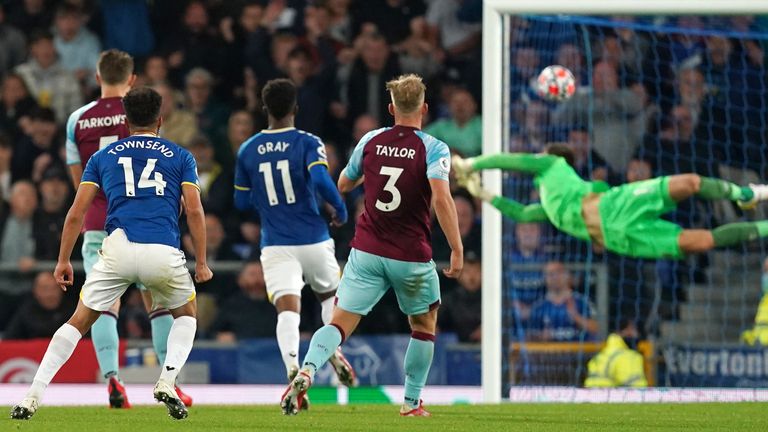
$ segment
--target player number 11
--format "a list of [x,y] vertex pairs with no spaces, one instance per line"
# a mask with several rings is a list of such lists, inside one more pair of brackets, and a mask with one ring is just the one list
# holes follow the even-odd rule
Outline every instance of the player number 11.
[[[264,182],[266,189],[268,201],[270,206],[274,206],[279,204],[273,176],[272,166],[270,162],[264,162],[259,164],[259,171],[264,175]],[[285,194],[285,199],[287,204],[293,204],[296,200],[295,194],[290,175],[289,161],[285,159],[277,161],[276,166],[278,171],[280,171],[282,181]]]

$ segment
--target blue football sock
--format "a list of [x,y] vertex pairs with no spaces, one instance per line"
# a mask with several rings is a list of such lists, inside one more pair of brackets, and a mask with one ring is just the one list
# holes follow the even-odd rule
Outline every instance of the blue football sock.
[[434,348],[434,335],[418,332],[413,332],[405,356],[404,363],[405,379],[404,400],[405,404],[412,408],[418,407],[420,399],[421,392],[426,382],[433,358]]
[[119,338],[117,328],[117,317],[109,313],[103,313],[95,322],[91,329],[91,337],[96,353],[97,358],[102,375],[106,378],[110,376],[117,375],[119,370]]
[[155,311],[150,314],[150,320],[153,346],[157,356],[159,365],[164,365],[167,351],[168,336],[174,321],[174,319],[167,310],[161,310],[159,311]]
[[344,340],[344,336],[340,328],[334,325],[330,324],[322,327],[315,332],[310,342],[309,349],[304,359],[303,368],[308,368],[310,371],[311,379],[314,379],[314,375],[318,369],[324,365]]

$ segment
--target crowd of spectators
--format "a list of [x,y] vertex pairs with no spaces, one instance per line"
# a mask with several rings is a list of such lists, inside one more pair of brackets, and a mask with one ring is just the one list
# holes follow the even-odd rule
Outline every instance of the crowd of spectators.
[[[42,335],[39,329],[24,329],[19,314],[59,308],[52,299],[42,301],[38,286],[50,282],[35,273],[36,263],[56,259],[63,221],[74,194],[63,154],[67,118],[71,112],[100,95],[94,69],[100,51],[115,47],[132,54],[136,61],[137,85],[151,85],[163,96],[161,135],[189,149],[197,161],[207,221],[208,257],[216,277],[198,288],[201,336],[227,341],[274,334],[274,311],[266,298],[259,260],[259,216],[239,213],[233,208],[233,166],[240,143],[267,126],[259,91],[270,78],[289,77],[299,87],[296,127],[320,136],[326,144],[331,174],[337,178],[355,144],[367,131],[392,124],[384,82],[400,74],[412,72],[422,75],[427,83],[430,115],[424,126],[458,152],[471,156],[480,152],[480,0],[191,0],[175,2],[64,0],[0,0],[0,264],[15,271],[0,273],[0,331],[7,337]],[[148,337],[149,327],[138,295],[131,289],[124,298],[119,328],[124,337]],[[385,297],[361,332],[394,332],[408,329],[392,295]],[[462,235],[469,250],[479,255],[479,216],[477,204],[464,194],[457,197]],[[333,232],[339,259],[346,259],[355,220]],[[321,320],[312,296],[306,296],[302,329],[313,331]],[[447,243],[439,229],[435,234],[435,259],[449,256]],[[357,194],[349,196],[350,213],[358,216],[362,208],[362,198]],[[218,262],[241,262],[240,272],[216,271]],[[66,292],[61,307],[70,307],[75,298]],[[191,241],[183,235],[182,248],[191,256]],[[47,322],[55,330],[59,315],[51,314]],[[39,303],[26,305],[33,298]]]

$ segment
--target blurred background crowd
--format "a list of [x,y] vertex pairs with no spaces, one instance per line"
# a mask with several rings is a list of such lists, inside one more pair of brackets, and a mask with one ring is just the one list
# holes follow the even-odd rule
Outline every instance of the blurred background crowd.
[[[6,0],[0,4],[0,267],[14,271],[0,273],[0,330],[6,338],[49,336],[67,316],[77,295],[62,294],[36,262],[56,260],[60,232],[73,192],[63,156],[67,115],[99,95],[94,69],[100,50],[118,47],[136,58],[137,85],[151,85],[163,95],[161,135],[189,149],[197,160],[207,218],[208,256],[216,277],[199,288],[200,336],[226,341],[274,334],[275,313],[266,298],[259,260],[259,217],[235,211],[232,201],[233,164],[240,144],[267,124],[259,97],[261,87],[271,78],[288,77],[299,87],[296,127],[320,136],[325,142],[332,176],[338,176],[355,144],[368,131],[391,124],[384,82],[402,73],[418,73],[426,79],[429,116],[423,128],[462,156],[481,153],[481,0],[202,0],[180,1],[112,0]],[[511,18],[509,151],[541,151],[548,143],[565,143],[576,151],[579,174],[616,185],[661,175],[692,171],[742,182],[766,178],[768,139],[766,40],[749,36],[768,31],[766,17],[609,17],[602,21]],[[593,258],[610,264],[611,318],[646,319],[655,295],[648,288],[657,280],[669,305],[663,316],[674,320],[684,281],[695,281],[707,267],[706,256],[682,263],[655,263],[650,273],[645,262],[612,256],[557,233],[545,224],[519,224],[505,228],[504,245],[506,327],[512,339],[575,340],[596,338],[594,295],[582,274],[571,274],[564,265]],[[454,190],[467,263],[459,281],[444,281],[440,330],[457,332],[462,342],[480,340],[480,205],[463,190]],[[576,96],[559,106],[539,99],[534,90],[537,73],[548,64],[560,64],[572,70],[578,81]],[[690,200],[670,217],[687,227],[705,226],[744,216],[729,205],[716,208]],[[389,294],[360,326],[360,333],[408,332],[408,326]],[[122,337],[147,338],[150,327],[139,296],[134,290],[127,292],[120,319]],[[351,223],[332,231],[339,259],[346,259],[356,217],[363,210],[360,193],[348,195]],[[504,193],[524,201],[537,199],[528,180],[507,174]],[[305,295],[302,329],[310,332],[320,324],[316,301]],[[434,259],[439,262],[449,258],[448,242],[435,224]],[[233,271],[217,271],[216,262],[239,263]],[[537,264],[539,269],[511,270],[517,264]],[[186,236],[181,247],[189,252],[192,244]]]
[[[161,135],[189,149],[197,160],[207,218],[208,256],[216,275],[211,282],[198,286],[201,336],[223,340],[274,335],[275,313],[266,297],[259,259],[259,216],[236,212],[232,203],[234,158],[242,142],[267,126],[259,89],[270,79],[286,76],[299,86],[296,127],[320,136],[326,144],[331,174],[337,178],[356,142],[368,131],[392,124],[384,82],[400,74],[412,72],[422,75],[427,83],[430,114],[427,130],[467,156],[480,153],[481,129],[478,105],[480,90],[480,1],[364,0],[147,1],[141,0],[8,0],[0,3],[0,174],[0,264],[13,271],[0,273],[0,330],[5,338],[47,337],[68,318],[77,293],[61,293],[46,270],[35,264],[57,259],[60,233],[73,193],[63,152],[67,117],[75,110],[100,95],[94,69],[101,50],[115,48],[131,53],[136,61],[137,85],[151,85],[163,95]],[[473,330],[479,326],[479,217],[477,204],[465,194],[457,196],[463,238],[472,264],[459,284],[468,286],[459,295],[455,312],[449,307],[455,286],[446,284],[445,330],[457,328],[471,314]],[[407,322],[398,312],[394,296],[387,296],[360,328],[363,333],[408,332]],[[124,301],[119,322],[122,337],[146,338],[151,328],[136,290],[129,290]],[[333,231],[338,259],[346,260],[355,220]],[[311,294],[305,298],[302,329],[313,330],[320,324],[319,311]],[[435,260],[447,260],[450,250],[442,233],[435,231]],[[357,216],[363,210],[360,193],[348,196],[349,213]],[[240,262],[233,271],[216,271],[216,262]],[[192,245],[186,235],[181,248],[190,253]],[[479,330],[470,336],[477,341]]]

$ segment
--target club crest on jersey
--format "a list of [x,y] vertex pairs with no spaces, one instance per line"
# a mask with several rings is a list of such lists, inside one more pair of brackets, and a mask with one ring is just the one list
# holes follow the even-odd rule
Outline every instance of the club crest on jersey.
[[376,154],[380,156],[403,158],[414,159],[416,151],[413,149],[403,148],[381,145],[376,145]]
[[279,141],[275,143],[271,142],[267,142],[259,145],[256,151],[261,155],[272,152],[285,152],[290,145],[290,143]]

